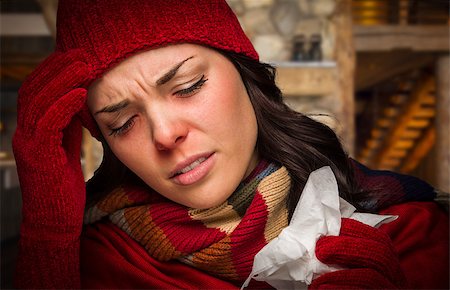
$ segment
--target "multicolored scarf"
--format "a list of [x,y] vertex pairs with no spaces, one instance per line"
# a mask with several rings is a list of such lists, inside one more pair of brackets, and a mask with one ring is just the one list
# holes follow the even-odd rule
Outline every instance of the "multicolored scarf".
[[200,210],[189,208],[172,202],[151,191],[136,187],[124,186],[116,189],[92,207],[88,208],[85,215],[85,223],[93,223],[106,216],[115,224],[137,241],[155,258],[161,261],[176,259],[205,271],[217,277],[242,283],[249,275],[252,267],[254,255],[271,240],[280,234],[282,229],[288,225],[288,213],[285,201],[290,188],[290,179],[286,168],[262,161],[252,173],[222,205],[213,208]]
[[[287,169],[262,160],[248,178],[245,179],[227,201],[221,205],[210,209],[192,209],[172,202],[147,188],[125,185],[116,189],[92,206],[87,208],[85,216],[85,223],[95,223],[106,216],[115,224],[143,246],[151,256],[161,261],[176,259],[223,279],[235,282],[239,285],[247,278],[251,271],[254,257],[266,244],[279,235],[282,229],[288,225],[288,214],[286,199],[290,189],[290,178]],[[393,204],[413,200],[432,200],[435,195],[433,188],[424,182],[415,178],[388,172],[371,170],[354,161],[356,177],[361,187],[368,189],[373,189],[364,203],[360,205],[370,211],[375,211]]]

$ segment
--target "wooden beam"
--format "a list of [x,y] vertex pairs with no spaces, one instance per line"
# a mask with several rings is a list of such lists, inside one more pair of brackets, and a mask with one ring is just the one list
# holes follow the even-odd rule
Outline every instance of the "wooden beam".
[[43,16],[49,30],[53,38],[56,39],[56,26],[57,14],[58,0],[36,0],[40,5],[42,9]]
[[351,1],[345,0],[336,0],[336,6],[335,11],[331,19],[331,28],[335,33],[335,43],[333,56],[337,63],[339,71],[338,75],[339,87],[341,94],[340,98],[342,103],[338,117],[343,126],[341,136],[343,141],[343,145],[346,151],[352,156],[355,152],[355,125],[354,121],[355,117],[355,87],[354,78],[356,63],[356,56],[354,43]]
[[387,118],[383,116],[382,118],[378,119],[376,123],[378,127],[383,128],[387,128],[391,127],[394,121],[393,119],[389,118]]
[[362,26],[354,25],[353,29],[356,52],[369,51],[386,51],[398,49],[405,49],[417,51],[449,51],[449,25],[390,25]]
[[405,139],[406,138],[416,139],[420,137],[422,133],[420,130],[410,129],[406,129],[408,130],[403,131],[402,135]]
[[50,36],[51,33],[48,27],[42,14],[38,13],[2,13],[0,19],[0,36]]
[[[423,104],[425,102],[430,102],[429,98],[434,97],[429,93],[434,91],[435,83],[433,77],[429,76],[424,78],[418,83],[416,88],[414,89],[410,100],[399,118],[395,119],[393,126],[384,140],[384,143],[377,156],[374,160],[374,167],[386,167],[386,164],[392,164],[394,162],[386,163],[386,160],[390,160],[392,152],[399,149],[408,150],[414,146],[414,141],[421,136],[422,129],[429,127],[431,123],[432,114],[429,118],[417,117],[421,115],[420,111],[424,109]],[[418,137],[415,138],[410,138],[413,137],[411,133],[415,131],[418,132],[412,134]],[[425,107],[426,112],[430,107]]]
[[10,78],[21,82],[22,81],[34,70],[35,66],[31,65],[14,65],[16,66],[8,65],[1,65],[0,70],[0,78],[2,81],[7,78]]
[[419,52],[400,50],[393,50],[395,51],[359,52],[357,56],[355,79],[356,90],[359,91],[370,87],[390,79],[394,77],[428,65],[432,65],[435,61],[436,57],[433,53],[427,52]]
[[401,159],[399,158],[395,158],[387,157],[383,159],[378,166],[379,169],[386,170],[392,170],[399,166],[400,162],[401,164]]
[[436,92],[437,96],[437,102],[436,107],[437,109],[435,121],[437,133],[436,144],[437,159],[436,162],[437,187],[442,191],[450,193],[450,58],[448,54],[440,57],[436,63],[436,67],[435,70],[437,78]]
[[429,107],[427,108],[421,108],[416,114],[417,117],[424,118],[431,118],[435,116],[436,115],[436,111],[435,108]]
[[[422,129],[428,127],[430,124],[430,119],[423,118],[419,119],[411,118],[407,121],[406,122],[406,128],[415,129]],[[420,111],[419,109],[418,112]]]
[[402,150],[407,150],[413,147],[414,145],[414,140],[412,139],[399,139],[401,140],[396,140],[396,141],[390,149],[389,147],[389,150],[387,154],[389,156],[391,156],[391,152],[393,151]]
[[403,163],[400,169],[400,172],[405,173],[409,173],[413,171],[424,157],[426,156],[435,143],[436,135],[436,129],[432,126],[430,126],[423,135],[423,136],[419,141]]
[[41,56],[20,55],[11,55],[7,54],[3,55],[0,67],[0,79],[4,84],[6,79],[10,78],[21,82],[36,68],[38,64],[44,60],[46,56],[45,55]]
[[295,64],[279,63],[274,63],[277,70],[276,80],[277,84],[285,97],[314,96],[335,95],[338,88],[338,74],[335,62],[328,62],[324,64],[317,63],[311,64],[293,63]]
[[399,149],[397,146],[396,148],[392,148],[394,149],[390,151],[389,156],[393,158],[397,158],[401,159],[407,156],[408,155],[408,151],[404,149]]
[[367,148],[372,149],[378,148],[382,143],[382,140],[378,139],[371,139],[367,141]]

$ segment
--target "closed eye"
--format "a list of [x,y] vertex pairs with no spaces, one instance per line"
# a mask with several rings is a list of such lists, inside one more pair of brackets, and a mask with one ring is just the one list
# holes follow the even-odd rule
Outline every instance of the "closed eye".
[[175,92],[175,94],[181,97],[187,97],[193,94],[203,86],[208,79],[205,79],[205,77],[203,74],[200,80],[199,80],[191,86],[185,89],[181,89],[181,90]]
[[137,116],[136,114],[129,119],[121,126],[116,128],[112,128],[111,127],[109,136],[114,136],[114,137],[123,135],[129,131],[132,127],[134,125],[135,119]]

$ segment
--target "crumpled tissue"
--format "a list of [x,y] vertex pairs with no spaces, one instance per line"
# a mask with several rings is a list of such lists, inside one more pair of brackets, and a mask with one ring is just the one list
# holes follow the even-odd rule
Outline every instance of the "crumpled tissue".
[[315,245],[320,236],[339,235],[341,224],[341,218],[351,218],[374,227],[396,220],[397,216],[356,213],[354,207],[346,201],[339,197],[337,181],[330,167],[326,166],[311,173],[304,188],[289,225],[283,229],[279,236],[274,239],[258,252],[254,259],[253,268],[251,273],[240,289],[247,287],[251,279],[266,282],[277,289],[306,289],[317,275],[341,269],[329,266],[319,261],[315,255]]

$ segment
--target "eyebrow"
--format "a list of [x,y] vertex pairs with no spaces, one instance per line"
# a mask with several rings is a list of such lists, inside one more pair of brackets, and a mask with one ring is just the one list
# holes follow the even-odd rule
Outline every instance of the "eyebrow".
[[[195,56],[192,56],[185,59],[174,66],[166,73],[155,82],[159,86],[164,84],[170,81],[176,74],[181,66],[187,61],[193,58]],[[124,100],[120,102],[119,103],[106,106],[100,110],[94,113],[94,115],[96,115],[100,113],[112,113],[116,112],[125,108],[129,105],[129,100]]]
[[172,79],[175,75],[181,66],[188,60],[193,58],[195,56],[191,56],[180,62],[173,67],[166,73],[156,81],[157,86],[158,85],[162,85],[166,83]]
[[96,115],[100,113],[112,113],[116,112],[125,108],[130,104],[129,100],[124,100],[116,104],[106,106],[100,110],[94,113],[96,114],[93,115]]

